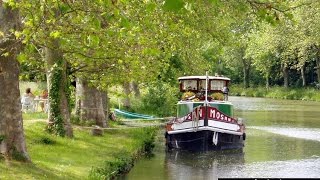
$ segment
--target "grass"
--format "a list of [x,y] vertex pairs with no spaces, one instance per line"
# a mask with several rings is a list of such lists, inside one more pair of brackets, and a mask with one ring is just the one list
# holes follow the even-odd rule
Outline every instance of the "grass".
[[[33,163],[23,163],[12,161],[7,163],[0,159],[0,179],[105,179],[112,178],[117,175],[129,170],[136,158],[142,153],[146,151],[151,151],[153,144],[155,134],[158,128],[157,127],[124,129],[119,129],[105,130],[104,135],[99,137],[90,135],[90,130],[79,127],[73,129],[75,138],[71,139],[54,136],[49,134],[44,131],[46,124],[45,120],[41,121],[31,121],[29,120],[44,116],[40,113],[32,113],[34,115],[22,114],[29,119],[24,121],[24,125],[28,152]],[[121,126],[116,123],[110,123],[114,127]]]
[[36,112],[32,113],[23,113],[22,116],[24,120],[29,120],[42,119],[46,119],[48,118],[48,114],[43,112]]
[[237,96],[258,97],[263,97],[279,99],[301,100],[314,101],[320,101],[320,90],[318,90],[314,88],[291,88],[275,87],[271,87],[267,90],[265,87],[261,87],[249,88],[245,89],[239,85],[233,85],[230,89],[230,95]]

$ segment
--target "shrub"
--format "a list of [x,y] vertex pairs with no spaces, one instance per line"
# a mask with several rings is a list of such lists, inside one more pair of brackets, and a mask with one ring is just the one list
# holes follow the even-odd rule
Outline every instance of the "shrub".
[[180,98],[179,90],[175,87],[171,87],[171,86],[163,82],[159,81],[156,82],[151,84],[147,87],[146,92],[140,99],[134,99],[132,102],[132,110],[136,112],[143,113],[151,115],[155,115],[160,117],[171,116],[175,114],[176,110],[176,104],[177,102]]

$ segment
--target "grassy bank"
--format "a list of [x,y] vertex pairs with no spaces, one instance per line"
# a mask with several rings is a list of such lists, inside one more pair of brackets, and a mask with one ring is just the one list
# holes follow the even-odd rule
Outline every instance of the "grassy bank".
[[58,137],[48,134],[43,130],[47,122],[39,120],[35,121],[30,118],[24,121],[25,132],[28,152],[32,159],[32,163],[11,162],[7,163],[0,159],[0,179],[108,179],[129,170],[138,156],[147,151],[152,151],[153,145],[154,137],[158,129],[157,127],[105,130],[104,135],[100,137],[90,135],[90,130],[79,127],[74,129],[75,138],[71,139]]
[[314,88],[291,88],[275,87],[271,87],[267,90],[265,87],[261,87],[249,88],[245,89],[241,86],[237,85],[232,85],[230,88],[230,95],[235,96],[259,97],[263,97],[281,99],[299,100],[320,101],[320,90],[318,90]]

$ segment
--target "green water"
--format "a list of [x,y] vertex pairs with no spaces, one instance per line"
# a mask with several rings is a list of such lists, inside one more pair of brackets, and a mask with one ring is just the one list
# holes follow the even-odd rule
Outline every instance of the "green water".
[[161,134],[158,136],[154,156],[148,158],[144,158],[138,161],[133,169],[123,178],[129,179],[216,179],[220,177],[229,178],[308,178],[320,178],[320,102],[312,102],[256,98],[230,97],[230,101],[235,105],[235,116],[244,118],[247,128],[247,138],[243,152],[235,151],[212,152],[202,153],[175,152],[167,153],[164,146],[164,138]]

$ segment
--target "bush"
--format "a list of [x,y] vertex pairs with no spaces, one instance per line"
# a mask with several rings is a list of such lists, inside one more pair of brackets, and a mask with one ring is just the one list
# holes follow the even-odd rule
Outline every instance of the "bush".
[[175,114],[176,112],[176,104],[177,102],[180,98],[179,90],[175,87],[171,87],[171,86],[163,82],[159,81],[156,82],[151,84],[147,87],[146,92],[140,99],[133,99],[132,102],[132,110],[135,112],[158,116],[160,117],[171,116]]

